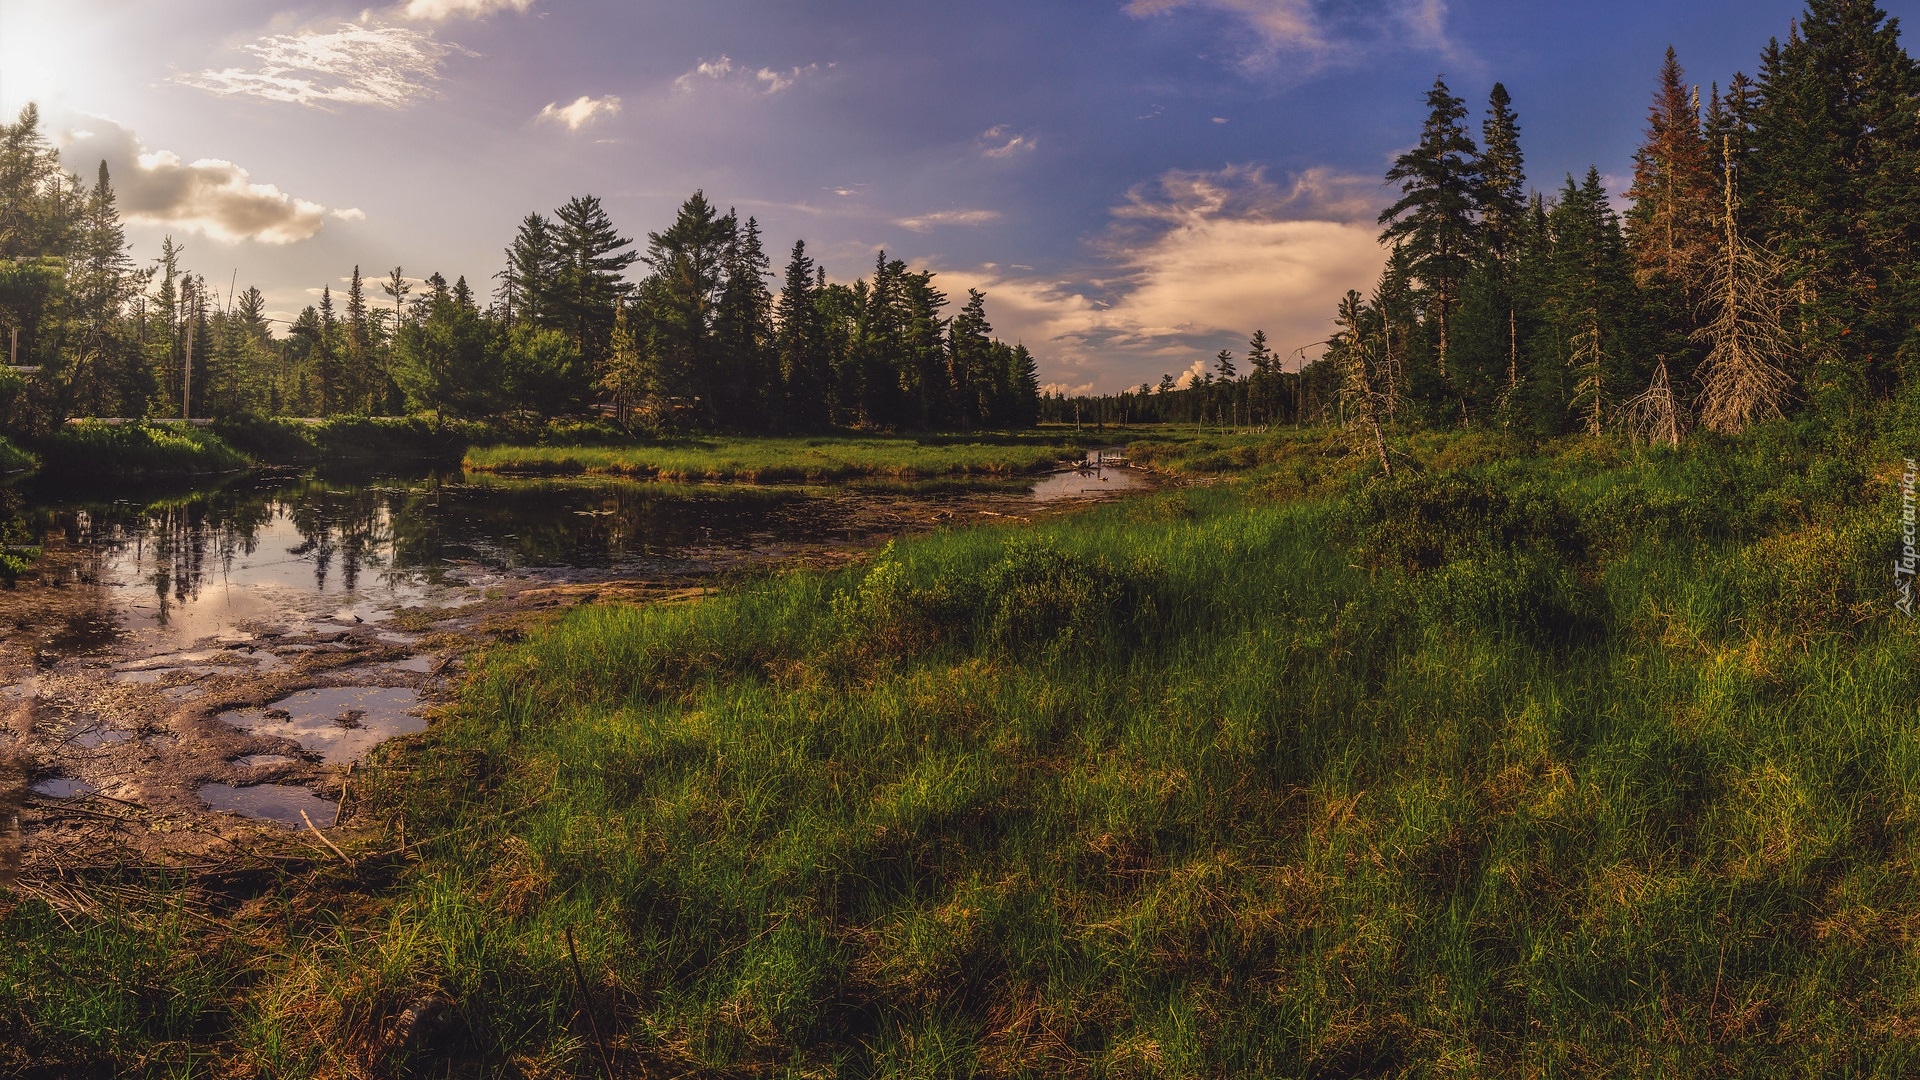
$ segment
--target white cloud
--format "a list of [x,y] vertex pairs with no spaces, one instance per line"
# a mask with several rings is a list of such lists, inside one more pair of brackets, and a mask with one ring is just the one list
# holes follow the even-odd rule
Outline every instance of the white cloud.
[[982,147],[981,152],[987,158],[1004,159],[1037,149],[1037,140],[1033,135],[1012,133],[1007,125],[998,125],[981,134],[978,140]]
[[367,214],[359,208],[341,208],[330,211],[329,216],[337,220],[348,222],[366,221]]
[[517,12],[526,12],[533,0],[407,0],[399,13],[402,18],[419,21],[441,21],[455,17],[468,17],[479,18],[497,11],[509,10]]
[[[308,240],[320,231],[328,214],[326,206],[290,195],[272,184],[255,183],[247,169],[223,159],[206,158],[188,162],[172,151],[147,149],[133,132],[111,121],[89,118],[96,131],[71,133],[63,139],[63,155],[75,170],[89,176],[100,161],[106,161],[122,215],[131,222],[147,223],[185,232],[196,232],[224,242],[252,241],[278,245]],[[350,221],[360,210],[336,210],[333,216]]]
[[446,59],[453,54],[474,55],[454,44],[440,42],[427,33],[400,27],[347,23],[329,34],[314,31],[270,36],[243,48],[258,60],[253,68],[230,67],[177,76],[175,81],[223,96],[247,96],[312,106],[351,104],[400,109],[432,97]]
[[1394,0],[1358,5],[1342,0],[1128,0],[1123,11],[1137,19],[1166,14],[1185,8],[1202,8],[1222,13],[1241,22],[1253,31],[1259,45],[1243,54],[1242,66],[1264,73],[1271,72],[1280,54],[1290,57],[1289,72],[1297,77],[1326,66],[1348,66],[1379,56],[1379,45],[1434,53],[1453,61],[1468,61],[1446,30],[1447,0]]
[[896,220],[894,224],[916,232],[925,232],[940,226],[976,226],[998,221],[1002,216],[998,211],[975,209],[940,211]]
[[1041,393],[1047,395],[1057,395],[1071,397],[1091,395],[1094,391],[1094,383],[1088,382],[1076,385],[1054,382],[1044,383],[1040,388]]
[[727,83],[751,89],[763,95],[777,94],[790,88],[803,79],[819,73],[821,66],[816,63],[781,71],[765,67],[755,68],[736,64],[728,55],[723,54],[716,59],[703,59],[695,68],[680,76],[674,82],[675,92],[683,94],[693,92],[702,82]]
[[563,124],[574,132],[603,117],[617,116],[622,110],[621,98],[611,95],[595,99],[584,95],[564,107],[556,103],[550,103],[542,109],[536,118]]
[[1232,167],[1213,173],[1171,172],[1152,185],[1134,190],[1113,212],[1114,226],[1101,245],[1108,264],[1072,281],[1003,275],[997,270],[943,273],[951,292],[974,286],[986,293],[998,337],[1023,340],[1036,351],[1049,378],[1075,385],[1092,377],[1107,389],[1158,381],[1161,372],[1174,372],[1183,380],[1203,373],[1221,346],[1240,352],[1253,329],[1264,329],[1292,367],[1300,362],[1293,349],[1326,338],[1339,297],[1349,289],[1369,290],[1385,261],[1373,220],[1381,195],[1378,182],[1317,169],[1274,183],[1258,168]]

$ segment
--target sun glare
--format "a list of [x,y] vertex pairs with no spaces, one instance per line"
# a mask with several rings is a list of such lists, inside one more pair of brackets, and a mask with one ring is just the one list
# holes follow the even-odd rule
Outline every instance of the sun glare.
[[91,80],[109,67],[104,61],[105,37],[95,19],[89,18],[84,5],[33,0],[0,0],[0,108],[10,115],[29,101],[38,102],[44,110],[65,106],[82,105]]

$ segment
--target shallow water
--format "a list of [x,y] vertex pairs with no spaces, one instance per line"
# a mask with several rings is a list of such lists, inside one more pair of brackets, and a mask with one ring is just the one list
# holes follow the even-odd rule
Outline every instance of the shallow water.
[[290,827],[303,828],[309,821],[316,827],[325,828],[331,824],[337,811],[337,804],[316,795],[307,788],[289,785],[263,784],[240,787],[209,782],[198,789],[198,794],[210,809],[235,813],[248,818],[273,821]]
[[1126,466],[1124,458],[1114,451],[1094,450],[1087,453],[1084,460],[1076,467],[1055,472],[1033,486],[1031,497],[1036,501],[1046,502],[1079,499],[1098,498],[1146,488],[1147,482],[1141,473]]
[[96,789],[89,785],[77,780],[61,777],[54,777],[37,782],[31,786],[31,791],[35,794],[50,798],[61,799],[70,799],[92,794]]
[[329,764],[346,764],[360,760],[366,753],[389,738],[426,730],[427,720],[408,711],[421,706],[421,695],[413,689],[366,686],[316,688],[294,694],[262,709],[239,710],[221,714],[219,719],[260,736],[290,738]]
[[[156,732],[173,708],[193,716],[196,702],[296,670],[300,685],[379,682],[430,688],[446,657],[444,646],[409,656],[424,638],[394,623],[410,609],[457,610],[500,589],[630,578],[671,585],[756,559],[868,545],[902,530],[990,506],[1104,496],[1141,485],[1139,475],[1097,459],[1089,467],[1036,480],[813,487],[655,484],[605,478],[511,479],[426,471],[367,479],[261,472],[180,485],[89,492],[49,483],[0,486],[0,512],[18,535],[81,556],[63,587],[91,597],[81,612],[35,636],[35,661],[69,688],[90,678],[105,691],[77,702],[85,721],[49,733],[80,770],[120,796],[134,776],[165,796],[293,826],[331,826],[336,804],[292,784],[203,784],[191,761],[166,774],[143,774],[157,751],[182,752],[176,735]],[[240,779],[277,776],[305,758],[338,767],[359,761],[383,741],[426,729],[421,691],[400,686],[324,685],[243,710],[210,700],[222,721],[252,735],[289,742],[232,760]],[[62,798],[93,792],[92,786],[55,777],[41,793]],[[31,674],[0,694],[17,700],[41,694]],[[127,700],[148,711],[146,720],[111,719]],[[329,662],[328,652],[368,654],[369,663]]]

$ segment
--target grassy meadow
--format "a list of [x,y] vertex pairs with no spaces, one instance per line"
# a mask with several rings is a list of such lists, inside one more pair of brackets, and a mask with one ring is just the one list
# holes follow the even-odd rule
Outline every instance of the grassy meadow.
[[367,840],[362,862],[272,882],[208,933],[198,912],[156,893],[108,892],[97,920],[76,922],[27,900],[0,921],[0,1061],[55,1062],[55,1074],[599,1076],[720,1076],[867,1077],[1906,1076],[1920,1069],[1920,877],[1920,627],[1891,611],[1899,507],[1890,445],[1785,427],[1668,452],[1583,439],[1529,449],[1481,434],[1405,440],[1391,481],[1329,433],[1201,438],[1132,449],[1168,470],[1233,478],[1111,504],[1037,527],[966,528],[893,545],[847,572],[768,575],[691,605],[585,606],[479,660],[456,707],[369,773],[362,813],[412,840]]
[[613,445],[480,445],[469,450],[462,465],[471,471],[521,475],[595,474],[676,482],[816,483],[863,479],[911,480],[959,476],[1005,477],[1048,469],[1066,458],[1079,458],[1079,440],[1065,434],[931,438],[869,436],[696,438]]

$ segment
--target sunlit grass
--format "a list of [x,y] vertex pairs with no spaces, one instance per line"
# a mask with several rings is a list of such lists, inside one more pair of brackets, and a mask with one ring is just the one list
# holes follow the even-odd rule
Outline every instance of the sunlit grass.
[[601,474],[665,481],[735,481],[753,483],[814,483],[870,478],[905,480],[961,475],[1004,476],[1034,472],[1079,455],[1063,441],[998,440],[974,442],[934,439],[836,437],[832,438],[738,438],[717,437],[625,446],[491,446],[471,448],[463,465],[472,471],[530,475]]
[[[237,1055],[342,1075],[410,1054],[421,1073],[579,1075],[599,1068],[584,1007],[595,1011],[618,1069],[631,1074],[906,1076],[1911,1075],[1920,969],[1908,942],[1920,916],[1920,740],[1910,720],[1920,692],[1920,631],[1890,613],[1894,498],[1868,449],[1846,462],[1781,432],[1678,454],[1574,443],[1530,453],[1484,440],[1402,440],[1405,475],[1386,482],[1325,432],[1268,440],[1239,484],[1167,491],[1031,529],[975,528],[898,543],[855,570],[767,577],[692,605],[588,606],[484,658],[454,712],[406,760],[419,771],[367,791],[368,813],[402,816],[423,857],[359,899],[338,933],[313,933],[263,968],[229,1037]],[[381,1037],[408,1004],[439,997],[458,1015],[435,1043],[403,1051]],[[567,956],[569,929],[581,953],[584,995]]]

